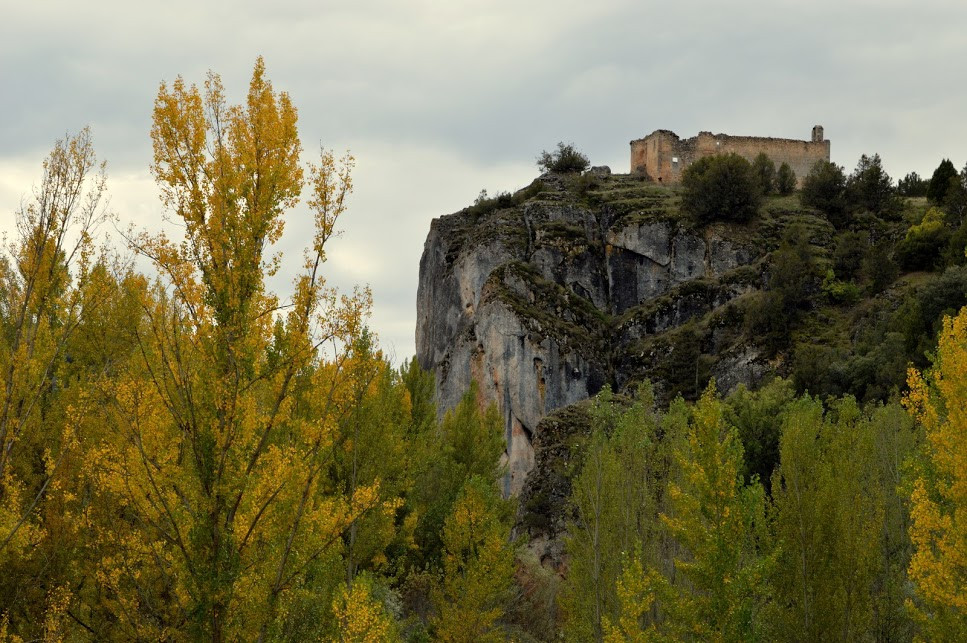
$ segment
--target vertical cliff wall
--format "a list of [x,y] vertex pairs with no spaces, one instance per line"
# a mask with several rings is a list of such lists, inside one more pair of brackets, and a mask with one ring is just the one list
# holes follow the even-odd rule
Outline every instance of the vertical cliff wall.
[[677,191],[643,182],[638,178],[601,172],[581,177],[547,176],[522,192],[433,220],[421,260],[417,307],[416,347],[419,364],[435,374],[438,406],[441,414],[454,407],[475,380],[481,405],[495,403],[504,417],[508,472],[504,489],[506,494],[517,494],[534,462],[533,441],[541,419],[550,412],[592,396],[605,384],[620,389],[648,377],[661,389],[672,354],[684,350],[679,339],[684,324],[695,334],[722,389],[757,379],[766,369],[755,349],[734,332],[730,304],[758,287],[763,279],[757,264],[769,247],[757,230],[719,226],[695,228],[679,215]]

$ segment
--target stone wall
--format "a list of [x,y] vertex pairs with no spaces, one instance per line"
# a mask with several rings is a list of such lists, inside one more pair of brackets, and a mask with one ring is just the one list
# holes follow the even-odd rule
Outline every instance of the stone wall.
[[818,160],[830,160],[830,141],[824,140],[822,126],[815,126],[810,141],[763,137],[734,136],[701,132],[696,137],[681,139],[670,130],[657,130],[644,138],[631,141],[631,172],[647,175],[651,180],[665,184],[677,184],[685,167],[701,158],[718,154],[736,153],[751,162],[762,151],[771,158],[778,168],[783,162],[788,163],[795,173],[799,184]]

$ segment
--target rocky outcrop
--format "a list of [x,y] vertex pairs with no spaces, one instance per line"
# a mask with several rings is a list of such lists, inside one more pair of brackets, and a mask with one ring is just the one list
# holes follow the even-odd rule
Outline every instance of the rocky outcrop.
[[433,221],[420,264],[416,341],[419,364],[435,373],[439,412],[453,408],[475,380],[481,404],[496,403],[504,418],[508,469],[504,493],[517,494],[534,464],[534,439],[546,414],[593,396],[607,383],[618,390],[650,377],[661,394],[671,354],[681,351],[680,330],[687,325],[723,388],[755,381],[766,369],[756,348],[732,333],[734,302],[762,285],[762,269],[757,265],[769,248],[772,236],[750,227],[692,226],[679,213],[677,191],[596,169],[582,177],[545,176],[514,196],[505,195]]

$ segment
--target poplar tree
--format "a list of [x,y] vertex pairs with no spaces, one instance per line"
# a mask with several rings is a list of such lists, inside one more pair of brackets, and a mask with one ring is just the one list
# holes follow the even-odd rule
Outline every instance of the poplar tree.
[[967,309],[962,309],[956,317],[945,317],[933,367],[924,374],[911,368],[908,379],[910,391],[903,401],[924,431],[923,453],[912,482],[910,535],[914,548],[908,572],[917,589],[917,600],[910,605],[924,631],[935,640],[967,640]]
[[[171,86],[162,83],[155,104],[151,134],[154,150],[153,171],[166,209],[184,225],[184,241],[143,233],[132,238],[134,248],[152,261],[160,277],[142,303],[144,327],[135,329],[138,355],[114,389],[114,402],[105,415],[115,435],[90,460],[89,477],[104,504],[125,508],[117,520],[91,516],[98,555],[99,608],[114,617],[110,636],[130,638],[167,638],[177,632],[214,641],[254,637],[312,635],[301,629],[323,621],[339,576],[330,572],[338,560],[341,534],[363,514],[383,509],[377,480],[344,494],[332,488],[327,474],[339,420],[352,400],[341,386],[345,348],[359,336],[370,299],[366,291],[341,299],[325,285],[321,272],[326,246],[352,189],[350,156],[339,163],[325,150],[317,166],[302,167],[295,109],[286,93],[273,91],[261,59],[257,61],[244,105],[227,105],[220,77],[210,73],[203,90],[178,78]],[[282,234],[284,213],[294,207],[305,187],[315,229],[291,303],[284,305],[265,288],[265,276],[275,274],[280,260],[269,251]]]

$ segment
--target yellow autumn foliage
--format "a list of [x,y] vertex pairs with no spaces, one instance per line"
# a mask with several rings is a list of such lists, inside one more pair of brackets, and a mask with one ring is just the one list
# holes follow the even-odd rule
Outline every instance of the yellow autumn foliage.
[[944,319],[933,368],[923,374],[912,368],[908,375],[909,391],[903,402],[922,427],[925,435],[923,464],[912,484],[910,536],[915,549],[908,570],[909,577],[915,583],[921,603],[911,606],[929,636],[951,640],[967,636],[967,309],[962,309],[956,317]]

